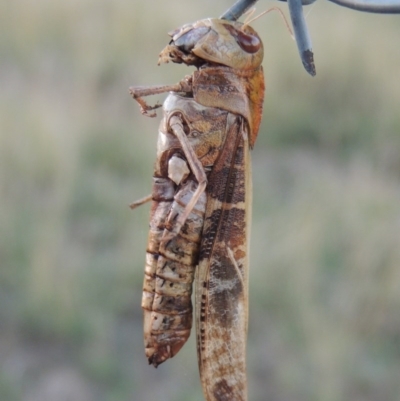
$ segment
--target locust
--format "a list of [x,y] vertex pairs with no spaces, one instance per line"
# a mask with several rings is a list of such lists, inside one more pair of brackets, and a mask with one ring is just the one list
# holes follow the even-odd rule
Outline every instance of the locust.
[[144,335],[145,353],[150,364],[156,367],[177,354],[189,337],[192,324],[192,286],[195,281],[195,293],[194,297],[198,362],[203,391],[207,401],[247,401],[246,350],[248,315],[248,296],[249,240],[252,196],[250,151],[254,146],[260,126],[264,96],[263,55],[262,41],[253,28],[240,22],[217,19],[205,19],[184,26],[170,33],[171,41],[160,54],[159,63],[167,62],[180,63],[195,67],[195,71],[176,84],[147,87],[130,87],[130,93],[139,104],[144,115],[153,116],[160,105],[151,106],[142,98],[146,96],[170,92],[163,104],[163,117],[160,124],[151,195],[132,204],[132,208],[151,199],[150,226],[147,247],[142,302],[144,314]]

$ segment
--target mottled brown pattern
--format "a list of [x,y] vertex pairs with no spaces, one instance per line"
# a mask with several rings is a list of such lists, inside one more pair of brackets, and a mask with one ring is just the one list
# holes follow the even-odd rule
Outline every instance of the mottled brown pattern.
[[[150,363],[156,366],[176,354],[186,341],[190,333],[192,318],[191,292],[195,266],[198,261],[199,246],[203,227],[206,197],[204,192],[178,233],[176,231],[176,222],[192,198],[197,186],[196,182],[191,178],[176,186],[168,177],[168,160],[177,155],[184,161],[183,151],[176,138],[170,131],[169,121],[171,116],[179,114],[188,139],[197,156],[205,166],[212,165],[220,155],[225,141],[229,112],[199,105],[190,98],[171,93],[164,104],[164,118],[160,125],[160,129],[157,153],[158,157],[155,167],[150,226],[148,241],[142,304],[144,315],[145,351]],[[234,121],[230,117],[230,124]],[[174,233],[171,238],[170,232]]]
[[[211,212],[209,216],[206,217],[205,226],[206,228],[203,233],[202,238],[202,244],[200,250],[199,260],[208,259],[211,253],[214,242],[217,235],[219,240],[222,241],[227,235],[227,231],[230,236],[230,244],[232,244],[240,238],[246,227],[245,212],[242,208],[235,207],[229,208],[232,204],[224,203],[222,207]],[[244,203],[244,199],[240,201]],[[225,205],[225,209],[222,208]]]
[[188,217],[185,228],[186,233],[191,230],[185,237],[178,235],[169,240],[168,235],[167,222],[172,220],[181,213],[196,187],[195,182],[188,180],[177,187],[168,179],[155,178],[157,197],[164,199],[162,187],[169,191],[174,188],[174,202],[161,202],[153,201],[146,261],[145,275],[143,289],[142,305],[144,312],[144,330],[145,352],[150,363],[157,367],[161,363],[175,355],[186,341],[189,336],[192,323],[192,305],[191,300],[192,284],[203,224],[206,195],[204,194]]
[[213,175],[210,179],[210,183],[208,187],[208,192],[210,196],[219,200],[226,203],[233,203],[244,202],[245,194],[244,196],[243,189],[244,181],[243,172],[234,168],[229,169],[225,168],[217,174]]
[[187,313],[191,311],[191,295],[184,296],[186,295],[169,296],[156,294],[153,303],[152,307],[153,311],[159,312],[167,314],[178,314]]
[[230,259],[221,251],[214,259],[210,266],[210,270],[213,270],[214,281],[210,281],[209,286],[209,290],[213,295],[213,309],[215,314],[215,318],[223,328],[230,329],[235,321],[238,317],[237,300],[242,298],[244,290],[242,283],[238,277],[236,271],[231,268],[232,263]]
[[[196,262],[196,319],[199,368],[206,401],[247,401],[246,365],[248,238],[251,208],[250,158],[249,151],[255,143],[260,125],[264,92],[264,82],[262,66],[263,48],[260,38],[250,26],[236,22],[214,19],[205,19],[173,31],[171,43],[161,52],[159,61],[181,63],[198,67],[197,71],[177,84],[152,89],[134,88],[130,90],[145,114],[154,109],[148,106],[141,97],[173,90],[164,103],[164,117],[160,125],[157,155],[154,172],[155,180],[142,304],[145,311],[144,323],[146,354],[154,366],[175,355],[189,336],[191,324],[191,285]],[[190,166],[189,180],[172,178],[177,186],[169,178],[169,163],[177,156]],[[196,184],[196,179],[198,186],[183,194],[186,185]],[[204,200],[196,200],[205,187]],[[182,178],[181,169],[175,169]]]
[[220,227],[217,238],[221,242],[225,240],[229,237],[230,239],[228,245],[232,247],[233,243],[236,245],[243,242],[243,238],[241,237],[246,228],[245,212],[243,208],[237,207],[224,210],[221,220]]
[[218,208],[210,212],[210,215],[206,218],[205,225],[205,229],[203,230],[202,241],[200,249],[199,258],[199,262],[204,260],[208,260],[213,250],[214,241],[219,228],[220,217],[222,214],[222,208]]
[[249,137],[250,141],[250,147],[254,146],[261,121],[262,109],[265,89],[263,71],[261,65],[253,70],[242,71],[225,67],[207,67],[195,72],[193,76],[194,97],[197,102],[205,106],[216,107],[223,109],[235,114],[242,115],[249,125],[250,133]]
[[196,274],[196,304],[201,304],[196,313],[198,341],[199,364],[202,382],[207,401],[236,400],[247,400],[246,368],[245,357],[247,322],[247,238],[249,211],[246,206],[250,201],[248,169],[247,171],[249,144],[245,139],[247,135],[246,126],[239,118],[227,134],[226,144],[209,177],[211,184],[207,188],[208,201],[201,245],[199,265]]
[[216,400],[221,401],[232,401],[231,397],[233,390],[231,386],[229,386],[226,380],[221,380],[215,384],[212,390],[214,396]]

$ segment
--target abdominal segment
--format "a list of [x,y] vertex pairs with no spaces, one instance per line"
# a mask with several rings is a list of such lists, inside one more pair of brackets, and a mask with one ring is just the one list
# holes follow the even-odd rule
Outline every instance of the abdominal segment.
[[207,194],[203,193],[179,232],[171,235],[174,230],[174,223],[182,213],[197,187],[197,183],[189,179],[177,187],[175,183],[168,178],[160,177],[154,177],[153,194],[148,242],[142,300],[142,307],[144,311],[144,332],[145,352],[150,364],[156,366],[175,355],[182,347],[189,337],[192,324],[192,306],[191,297],[195,266],[197,265],[199,247],[202,233]]

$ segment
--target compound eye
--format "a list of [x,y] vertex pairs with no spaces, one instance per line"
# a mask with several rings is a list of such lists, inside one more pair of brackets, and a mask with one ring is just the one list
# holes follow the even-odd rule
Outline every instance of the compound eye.
[[232,25],[224,24],[225,27],[229,32],[235,39],[238,44],[242,49],[248,53],[256,53],[261,47],[261,40],[257,36],[248,34],[242,31],[235,29]]
[[259,50],[261,46],[261,42],[259,38],[253,35],[249,35],[241,31],[238,31],[238,34],[236,38],[237,42],[242,49],[248,53],[255,53]]

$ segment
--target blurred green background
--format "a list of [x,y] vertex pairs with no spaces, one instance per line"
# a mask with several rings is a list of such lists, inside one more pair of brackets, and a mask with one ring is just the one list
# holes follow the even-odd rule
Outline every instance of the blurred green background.
[[[131,212],[128,203],[150,193],[159,117],[153,120],[141,116],[127,89],[130,85],[174,83],[192,70],[180,65],[157,66],[158,53],[168,41],[167,32],[185,23],[223,13],[234,0],[207,1],[69,0],[13,0],[0,4],[0,228],[0,401],[202,401],[193,336],[179,354],[156,370],[148,366],[143,352],[141,291],[148,222],[148,205]],[[303,70],[294,44],[277,13],[262,18],[253,24],[264,40],[267,89],[262,128],[253,154],[254,200],[251,252],[248,370],[250,401],[398,401],[400,386],[400,16],[381,16],[358,13],[320,0],[308,14],[318,75],[311,79]],[[259,1],[258,12],[277,3]]]

